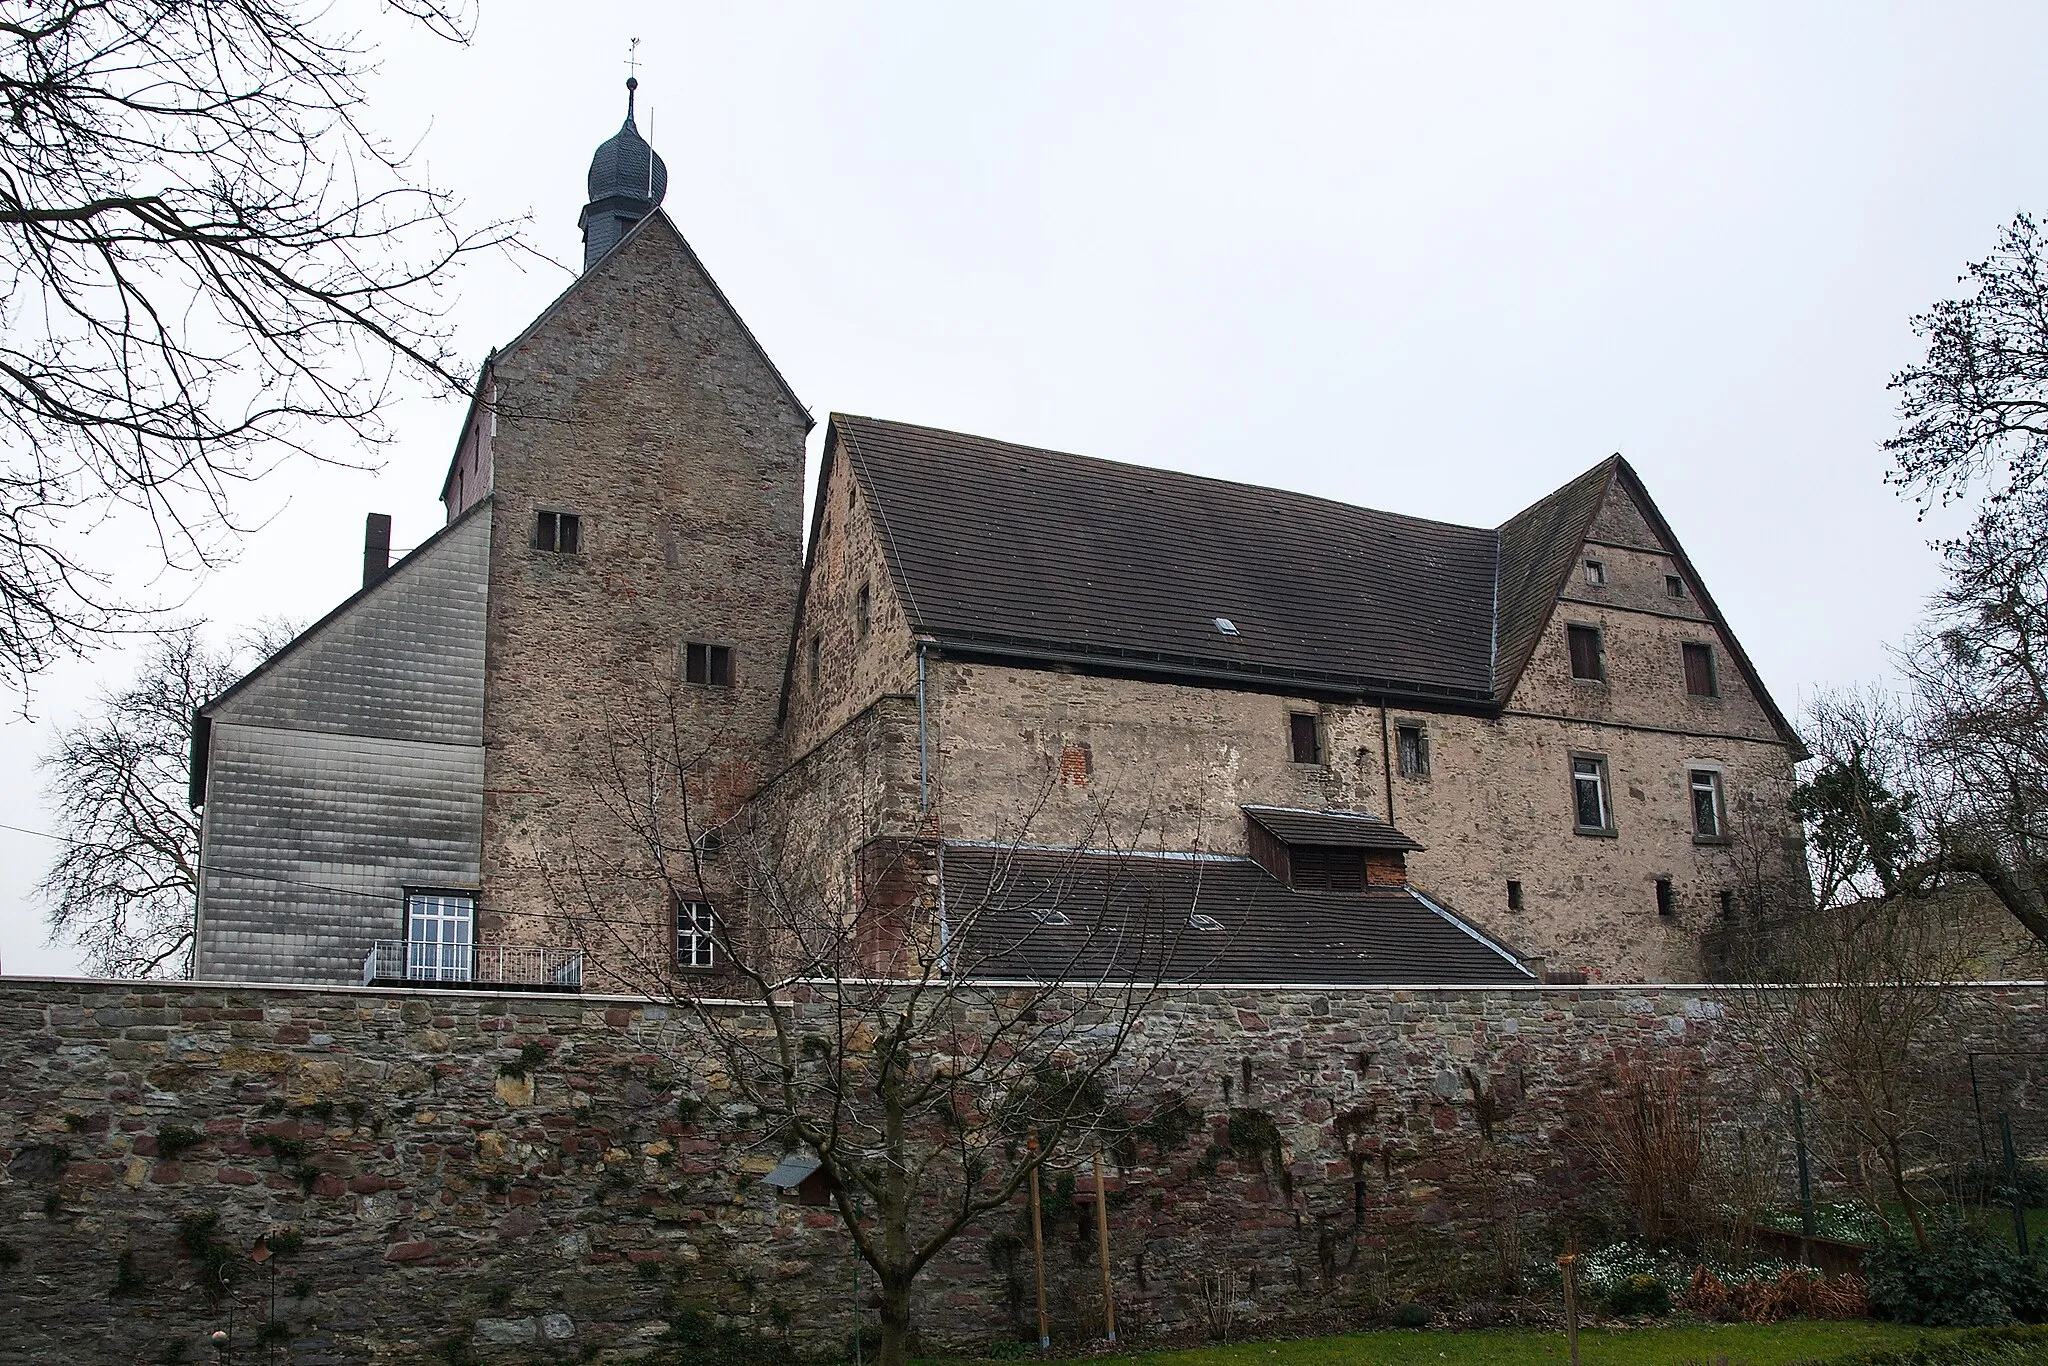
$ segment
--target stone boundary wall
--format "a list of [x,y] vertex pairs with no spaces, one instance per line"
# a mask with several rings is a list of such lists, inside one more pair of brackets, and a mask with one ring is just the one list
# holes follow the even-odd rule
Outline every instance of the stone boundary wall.
[[[205,1360],[200,1337],[232,1319],[241,1358],[300,1362],[632,1360],[655,1349],[678,1309],[698,1306],[822,1352],[849,1340],[861,1291],[837,1214],[776,1194],[757,1180],[782,1153],[692,1042],[692,1022],[674,1008],[631,998],[0,978],[0,1362],[172,1360]],[[1733,993],[1708,986],[1586,988],[1182,990],[1144,1017],[1119,1083],[1133,1095],[1183,1097],[1192,1123],[1158,1126],[1116,1159],[1110,1201],[1120,1326],[1128,1337],[1196,1336],[1225,1311],[1239,1334],[1356,1322],[1404,1298],[1452,1309],[1485,1299],[1574,1229],[1617,1216],[1570,1135],[1618,1064],[1663,1057],[1691,1068],[1718,1124],[1780,1163],[1774,1105],[1744,1044]],[[929,1344],[984,1342],[1029,1331],[1030,1257],[1021,1207],[965,1237],[922,1278],[919,1321]],[[2048,1052],[2044,988],[2021,983],[1958,990],[1928,1074],[1955,1077],[1970,1047]],[[1075,1173],[1052,1173],[1047,1186],[1047,1242],[1057,1335],[1076,1338],[1100,1329],[1091,1207],[1074,1200]],[[202,1287],[210,1255],[238,1272],[228,1299],[216,1306]],[[258,1266],[247,1255],[262,1235],[285,1251]],[[255,1351],[255,1332],[275,1313],[274,1345]]]

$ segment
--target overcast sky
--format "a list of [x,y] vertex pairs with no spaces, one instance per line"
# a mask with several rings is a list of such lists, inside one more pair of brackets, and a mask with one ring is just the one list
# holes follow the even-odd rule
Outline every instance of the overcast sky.
[[[1636,464],[1781,704],[1794,708],[1817,687],[1876,678],[1938,577],[1927,526],[1880,482],[1893,414],[1885,379],[1915,353],[1907,318],[1947,292],[2016,210],[2048,211],[2047,6],[1282,6],[647,5],[486,0],[474,44],[461,50],[403,34],[349,0],[385,44],[376,116],[480,217],[531,214],[533,243],[562,263],[581,260],[576,223],[590,151],[619,126],[628,38],[641,37],[641,125],[669,165],[667,208],[812,411],[885,416],[1489,526],[1616,450]],[[292,469],[252,492],[244,515],[265,522],[234,565],[178,592],[224,632],[272,614],[314,619],[357,585],[363,513],[391,512],[399,547],[429,535],[460,412],[420,403],[376,472]],[[62,724],[133,663],[111,651],[50,676],[0,724],[0,823],[48,831],[34,762]],[[508,339],[568,281],[568,272],[493,261],[466,273],[454,313],[467,354]],[[75,971],[73,953],[45,945],[33,886],[55,845],[0,830],[0,962],[9,973]]]

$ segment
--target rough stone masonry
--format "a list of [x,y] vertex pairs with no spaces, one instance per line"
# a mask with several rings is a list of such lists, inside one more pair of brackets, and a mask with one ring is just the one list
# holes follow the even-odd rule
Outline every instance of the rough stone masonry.
[[[304,1363],[433,1360],[631,1360],[657,1346],[679,1309],[697,1307],[820,1352],[848,1341],[864,1294],[839,1219],[760,1183],[783,1152],[691,1043],[697,1029],[677,1009],[630,998],[4,979],[0,1008],[0,1362],[164,1360],[228,1325],[246,1349],[265,1323],[280,1358]],[[1545,1258],[1567,1229],[1619,1218],[1578,1154],[1587,1101],[1625,1063],[1658,1057],[1689,1067],[1717,1125],[1740,1125],[1771,1163],[1783,1162],[1777,1101],[1760,1089],[1730,992],[1715,988],[1188,991],[1145,1015],[1120,1082],[1134,1094],[1183,1101],[1111,1161],[1112,1270],[1126,1337],[1199,1336],[1226,1313],[1238,1334],[1352,1323],[1408,1298],[1451,1309],[1495,1295],[1516,1271],[1503,1257]],[[929,1345],[981,1343],[1029,1333],[1030,1264],[1022,1217],[997,1215],[963,1239],[923,1277],[917,1319]],[[1100,1331],[1100,1297],[1086,1172],[1052,1172],[1046,1189],[1055,1333],[1071,1341]],[[1958,991],[1928,1073],[1958,1077],[1971,1047],[2043,1051],[2048,1035],[2039,985]],[[205,1283],[224,1264],[232,1282],[218,1298]]]

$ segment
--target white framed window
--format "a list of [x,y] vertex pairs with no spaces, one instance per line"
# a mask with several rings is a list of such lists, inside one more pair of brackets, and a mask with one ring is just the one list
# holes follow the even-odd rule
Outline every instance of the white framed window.
[[1574,806],[1575,828],[1580,833],[1610,834],[1614,830],[1607,765],[1603,755],[1580,754],[1572,756],[1571,765],[1572,791]]
[[1688,784],[1690,796],[1694,837],[1697,841],[1718,842],[1725,838],[1723,801],[1720,772],[1711,769],[1695,768],[1688,771]]
[[407,893],[406,977],[417,980],[468,981],[474,976],[474,925],[476,901],[472,894],[422,891]]
[[678,900],[676,904],[676,960],[679,967],[693,969],[707,969],[716,966],[716,936],[718,921],[715,907],[710,901]]

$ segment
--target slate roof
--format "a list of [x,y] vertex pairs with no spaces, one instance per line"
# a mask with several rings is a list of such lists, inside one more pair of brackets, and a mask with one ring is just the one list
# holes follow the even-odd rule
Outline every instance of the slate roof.
[[[1531,657],[1596,515],[1617,482],[1640,504],[1717,624],[1721,618],[1640,480],[1620,456],[1609,457],[1496,529],[1474,528],[1368,509],[1292,492],[1144,467],[867,417],[834,414],[826,459],[847,458],[875,514],[892,580],[916,630],[951,650],[1030,663],[1075,665],[1162,677],[1489,711],[1505,705]],[[1784,739],[1797,748],[1796,736],[1730,632],[1733,659]]]
[[[1292,892],[1249,859],[1206,855],[1156,855],[948,843],[942,852],[948,921],[956,927],[956,972],[977,977],[1067,981],[1128,978],[1179,983],[1418,985],[1512,985],[1535,981],[1506,951],[1415,891],[1376,887],[1359,896]],[[1212,918],[1215,928],[1192,928],[1194,914]]]
[[[1222,677],[1302,679],[1340,690],[1371,686],[1418,695],[1490,700],[1494,532],[1365,509],[1323,499],[865,418],[834,416],[834,425],[880,518],[897,589],[919,628],[951,644],[1160,665]],[[1219,616],[1242,632],[1228,636],[1214,624]]]
[[1370,813],[1339,811],[1315,811],[1290,808],[1246,805],[1241,808],[1247,817],[1287,844],[1376,850],[1421,851],[1424,847],[1386,821]]

